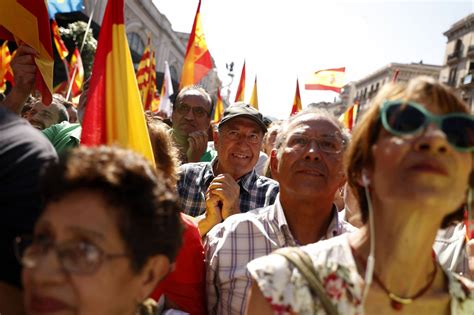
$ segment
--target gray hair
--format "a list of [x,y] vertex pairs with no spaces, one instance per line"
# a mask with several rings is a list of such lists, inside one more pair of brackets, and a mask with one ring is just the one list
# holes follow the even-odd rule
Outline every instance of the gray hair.
[[[213,108],[213,102],[211,97],[207,91],[201,86],[197,85],[190,85],[181,89],[178,94],[175,100],[175,104],[180,104],[187,92],[191,91],[195,91],[199,93],[206,101],[209,105],[210,110],[208,115],[210,116],[212,114]],[[174,110],[174,106],[173,104],[173,108]]]
[[284,121],[280,127],[275,141],[275,148],[277,151],[278,158],[279,156],[280,158],[282,150],[281,149],[287,138],[289,127],[292,123],[294,121],[302,116],[307,115],[314,115],[321,116],[334,123],[340,130],[341,135],[344,143],[344,150],[347,148],[351,138],[350,132],[335,116],[325,109],[324,109],[311,106],[306,108]]
[[68,102],[61,94],[53,94],[52,97],[52,101],[51,106],[55,106],[57,108],[58,112],[58,121],[55,123],[60,123],[64,121],[68,121],[69,120],[69,116],[67,112],[67,108],[68,106],[72,106],[72,103]]

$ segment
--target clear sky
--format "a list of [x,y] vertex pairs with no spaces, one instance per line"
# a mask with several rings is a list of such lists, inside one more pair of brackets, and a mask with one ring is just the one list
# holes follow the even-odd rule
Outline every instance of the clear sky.
[[[299,76],[303,107],[311,102],[332,101],[338,94],[330,91],[304,91],[304,81],[313,71],[329,68],[346,67],[346,82],[357,80],[392,62],[406,63],[423,61],[428,64],[442,65],[447,41],[443,33],[454,23],[474,11],[474,0],[413,1],[405,0],[393,1],[279,0],[202,0],[201,11],[203,27],[208,47],[215,61],[219,76],[225,85],[230,83],[225,64],[233,61],[235,78],[230,86],[230,100],[234,100],[243,61],[246,60],[246,102],[250,99],[255,75],[258,75],[258,94],[260,111],[267,115],[283,118],[289,115],[294,97],[296,80]],[[158,9],[167,16],[175,31],[190,32],[199,0],[153,0]]]

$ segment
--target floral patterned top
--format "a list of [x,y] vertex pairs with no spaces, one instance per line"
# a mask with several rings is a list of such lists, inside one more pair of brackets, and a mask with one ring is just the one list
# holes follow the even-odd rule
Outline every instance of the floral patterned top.
[[[337,308],[339,314],[364,315],[364,310],[361,301],[363,289],[363,280],[358,272],[349,243],[348,234],[344,234],[340,236],[313,244],[301,247],[311,258],[316,271],[324,286],[327,294]],[[275,314],[281,315],[293,312],[303,315],[315,314],[319,315],[326,314],[318,298],[313,298],[307,282],[300,272],[284,256],[272,254],[253,260],[248,264],[247,268],[258,285],[262,293],[270,303]],[[470,291],[457,275],[451,272],[443,270],[449,280],[449,292],[451,296],[451,315],[472,315],[474,308],[474,292]]]

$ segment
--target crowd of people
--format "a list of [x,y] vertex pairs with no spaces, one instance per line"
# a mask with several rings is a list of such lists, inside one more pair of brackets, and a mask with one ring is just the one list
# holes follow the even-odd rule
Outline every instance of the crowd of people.
[[204,88],[189,85],[178,92],[169,122],[152,113],[145,113],[156,166],[138,154],[118,146],[85,147],[79,144],[87,96],[87,82],[76,107],[57,94],[49,107],[32,95],[35,70],[30,47],[20,46],[12,64],[16,84],[0,105],[0,206],[3,216],[1,223],[0,313],[6,315],[101,314],[259,314],[474,314],[474,245],[466,218],[471,211],[474,182],[474,119],[465,103],[448,87],[428,77],[417,77],[406,83],[389,83],[381,89],[351,133],[338,119],[322,108],[309,106],[287,119],[271,122],[250,105],[242,102],[229,105],[218,124],[212,123],[213,100]]

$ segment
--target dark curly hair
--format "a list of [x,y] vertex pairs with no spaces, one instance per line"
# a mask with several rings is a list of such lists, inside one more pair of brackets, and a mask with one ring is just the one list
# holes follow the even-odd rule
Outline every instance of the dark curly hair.
[[51,202],[59,200],[69,193],[79,190],[86,190],[100,193],[111,206],[110,210],[116,218],[120,235],[131,258],[131,266],[135,272],[139,272],[150,257],[161,254],[167,256],[173,262],[181,243],[182,226],[180,220],[179,207],[176,195],[171,188],[172,184],[142,156],[129,150],[116,147],[99,146],[91,148],[87,147],[79,147],[63,155],[58,164],[51,164],[46,168],[42,177],[42,186],[45,206]]

